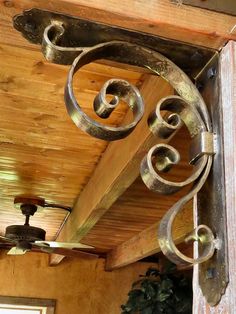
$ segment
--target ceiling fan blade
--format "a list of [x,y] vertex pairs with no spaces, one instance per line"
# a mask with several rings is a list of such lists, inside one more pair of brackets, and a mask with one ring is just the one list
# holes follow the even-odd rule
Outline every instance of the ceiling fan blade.
[[0,241],[8,242],[9,244],[9,242],[11,243],[13,243],[11,242],[16,243],[16,241],[12,239],[2,236],[0,236]]
[[24,255],[27,251],[28,250],[24,250],[16,247],[13,247],[8,251],[7,255]]
[[61,255],[65,256],[76,257],[87,259],[97,259],[99,256],[95,254],[89,253],[82,251],[75,250],[63,248],[49,248],[53,250],[53,252],[52,253]]
[[49,246],[43,245],[43,246],[36,244],[38,243],[34,243],[32,244],[33,250],[37,250],[39,249],[43,252],[45,252],[51,254],[53,254],[52,253],[70,257],[78,257],[86,259],[95,259],[99,257],[98,255],[89,253],[82,251],[75,250],[64,248],[59,248],[61,247],[54,248]]
[[87,245],[79,243],[60,242],[48,241],[35,241],[34,243],[38,245],[39,246],[41,246],[53,248],[60,248],[71,249],[75,248],[86,249],[93,249],[94,247]]

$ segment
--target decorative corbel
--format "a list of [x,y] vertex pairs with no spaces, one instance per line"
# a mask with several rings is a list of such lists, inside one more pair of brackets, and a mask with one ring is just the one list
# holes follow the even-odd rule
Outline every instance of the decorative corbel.
[[[125,80],[113,79],[106,82],[94,100],[93,106],[96,113],[100,118],[106,119],[119,104],[120,100],[126,102],[133,114],[133,121],[126,125],[114,127],[99,123],[85,113],[75,97],[73,89],[73,78],[76,72],[84,65],[100,59],[108,59],[144,68],[152,73],[160,76],[174,88],[176,95],[171,95],[159,101],[154,112],[150,115],[147,122],[151,132],[160,139],[166,139],[171,136],[184,124],[189,132],[191,139],[190,156],[189,163],[193,165],[194,170],[191,176],[182,182],[171,182],[160,175],[164,172],[168,172],[180,159],[180,154],[175,148],[166,144],[159,144],[151,148],[141,163],[140,171],[143,181],[148,188],[158,193],[165,194],[172,194],[189,185],[190,189],[188,193],[172,206],[161,220],[157,234],[162,252],[172,261],[177,264],[199,264],[204,265],[200,274],[200,283],[204,294],[211,305],[217,304],[225,290],[228,281],[227,264],[227,246],[225,242],[225,233],[221,231],[225,227],[224,204],[224,194],[215,196],[224,185],[223,179],[224,175],[223,167],[221,135],[221,115],[219,103],[219,96],[216,91],[218,82],[216,73],[217,65],[217,55],[213,52],[145,34],[133,32],[47,11],[32,9],[14,18],[14,27],[23,33],[26,38],[32,42],[41,44],[43,53],[46,59],[51,62],[71,65],[65,87],[65,102],[68,113],[73,121],[78,127],[92,136],[108,141],[119,140],[129,135],[143,117],[145,107],[142,96],[137,88]],[[195,209],[195,220],[196,226],[185,241],[195,241],[199,244],[194,257],[185,256],[175,245],[172,235],[172,226],[175,218],[187,202],[194,198],[199,192],[198,205]],[[211,183],[209,200],[200,192],[209,178]],[[195,85],[185,71],[192,75],[198,73],[195,83],[202,86],[204,99]],[[212,178],[216,174],[221,177],[221,185],[218,184],[218,191],[215,182]],[[106,98],[106,94],[113,95],[112,100],[108,102]],[[184,71],[177,65],[183,65]],[[162,111],[169,112],[163,116]]]

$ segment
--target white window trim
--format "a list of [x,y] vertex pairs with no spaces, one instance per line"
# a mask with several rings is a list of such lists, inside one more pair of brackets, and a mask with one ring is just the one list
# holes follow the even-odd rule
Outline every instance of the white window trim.
[[41,310],[42,312],[40,313],[45,314],[55,314],[55,310],[56,302],[57,301],[50,299],[30,298],[22,297],[0,296],[0,308],[4,306],[7,307],[18,308],[26,306],[29,308]]

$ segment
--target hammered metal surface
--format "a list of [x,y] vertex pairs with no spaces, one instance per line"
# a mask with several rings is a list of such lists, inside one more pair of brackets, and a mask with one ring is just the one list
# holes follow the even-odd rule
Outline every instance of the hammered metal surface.
[[[177,183],[164,180],[155,171],[166,172],[179,160],[178,152],[168,145],[159,145],[151,149],[141,165],[141,174],[146,185],[157,192],[166,193],[173,193],[187,184],[193,184],[189,192],[174,205],[169,210],[160,222],[158,233],[158,238],[162,251],[171,260],[179,264],[185,264],[204,263],[203,269],[207,267],[206,260],[211,266],[206,270],[209,275],[209,269],[216,269],[220,275],[227,277],[224,272],[227,263],[223,263],[219,271],[219,265],[213,267],[210,263],[222,255],[222,243],[219,247],[219,239],[224,240],[224,234],[218,234],[215,207],[223,203],[223,197],[203,198],[205,207],[209,207],[208,216],[200,210],[198,224],[188,238],[198,242],[199,250],[197,257],[191,258],[181,253],[175,245],[172,236],[172,224],[177,214],[182,210],[183,206],[197,194],[203,186],[209,188],[208,184],[205,184],[211,169],[214,152],[212,142],[212,123],[205,103],[199,92],[190,79],[177,65],[182,65],[187,73],[192,75],[210,60],[213,55],[213,51],[206,51],[202,54],[200,49],[180,43],[176,43],[152,36],[98,24],[51,12],[36,9],[32,9],[14,18],[14,25],[29,41],[42,44],[43,53],[48,61],[63,64],[72,64],[65,89],[65,100],[68,112],[76,125],[91,135],[106,140],[116,140],[127,136],[143,116],[143,104],[141,96],[137,90],[127,82],[115,81],[106,83],[94,101],[95,112],[102,118],[107,118],[118,103],[119,97],[124,97],[134,114],[134,120],[131,125],[114,128],[99,124],[89,118],[80,107],[73,93],[73,75],[85,64],[101,59],[108,59],[145,68],[167,80],[180,96],[170,96],[162,100],[155,113],[151,115],[148,122],[151,130],[154,134],[162,138],[170,137],[175,129],[185,124],[195,144],[191,154],[191,161],[196,166],[192,176],[183,182]],[[222,289],[213,295],[214,289],[212,283],[206,282],[209,278],[203,270],[200,275],[200,280],[203,285],[203,292],[206,296],[209,303],[216,305],[225,286],[225,279],[222,286],[217,280],[215,284]],[[171,113],[165,122],[159,114],[162,106],[167,106]],[[113,98],[109,104],[105,98],[110,85]],[[214,179],[214,188],[206,192],[213,194],[220,189]],[[222,157],[217,149],[215,161],[221,162]],[[156,170],[153,165],[153,158],[156,158]],[[213,125],[213,131],[217,133],[219,129]],[[214,119],[217,112],[210,110]],[[206,75],[209,81],[215,75]],[[198,205],[203,208],[200,196]],[[216,176],[216,172],[211,172],[211,176]],[[224,222],[223,213],[220,221]],[[211,212],[212,202],[212,198],[214,208]],[[217,96],[210,100],[218,100]],[[209,219],[213,214],[214,220]],[[213,274],[210,279],[215,278]]]
[[[71,64],[76,56],[86,47],[91,47],[98,44],[115,40],[128,42],[147,47],[159,52],[172,60],[176,64],[182,68],[185,72],[194,77],[211,58],[215,54],[213,50],[203,48],[199,46],[197,47],[180,42],[158,37],[153,35],[124,29],[71,16],[45,10],[33,8],[33,9],[25,11],[21,14],[14,17],[13,23],[15,28],[22,33],[25,38],[31,42],[37,44],[42,44],[44,31],[46,27],[52,24],[57,26],[64,25],[65,31],[59,39],[59,43],[62,53],[57,52],[60,56],[56,62],[64,64]],[[71,58],[63,58],[63,51],[68,51],[66,47],[80,47],[77,52],[71,50]],[[53,35],[53,28],[49,36]]]
[[[206,183],[198,194],[197,198],[198,216],[198,224],[205,224],[209,226],[218,240],[218,248],[212,258],[199,266],[199,283],[208,303],[213,306],[219,302],[226,289],[229,280],[228,275],[228,261],[227,238],[226,210],[225,191],[224,160],[223,137],[222,114],[220,96],[218,92],[219,80],[218,73],[218,56],[216,56],[204,71],[198,79],[198,81],[203,87],[202,94],[212,118],[212,129],[216,139],[215,144],[216,153],[213,160],[212,169],[207,179]],[[215,73],[215,75],[210,75],[211,73]]]

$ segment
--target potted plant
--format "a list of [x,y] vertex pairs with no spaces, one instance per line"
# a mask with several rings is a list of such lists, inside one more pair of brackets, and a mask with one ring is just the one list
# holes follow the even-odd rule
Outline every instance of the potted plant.
[[155,268],[149,268],[144,276],[141,275],[139,280],[133,283],[132,288],[128,294],[128,298],[127,303],[121,306],[122,314],[175,314],[179,313],[184,314],[188,314],[192,313],[192,283],[188,278],[181,274],[176,274],[172,263],[172,266],[167,268],[162,272]]

